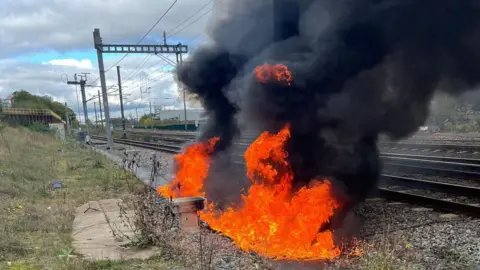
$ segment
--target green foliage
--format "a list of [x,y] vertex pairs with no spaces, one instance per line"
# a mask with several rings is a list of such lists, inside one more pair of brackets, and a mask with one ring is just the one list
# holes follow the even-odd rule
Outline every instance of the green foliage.
[[62,259],[60,260],[68,261],[72,256],[73,249],[71,248],[65,248],[67,249],[62,249],[56,253],[57,258]]
[[33,95],[26,91],[22,90],[20,91],[16,91],[12,93],[13,98],[14,102],[12,107],[16,108],[39,109],[50,109],[64,119],[65,119],[67,113],[72,118],[72,122],[78,122],[75,114],[72,109],[68,108],[63,104],[59,102],[53,101],[52,97],[46,96],[39,96]]
[[147,133],[145,134],[144,134],[142,139],[143,139],[144,142],[151,142],[152,140],[152,135],[148,133]]
[[148,114],[143,115],[139,120],[139,123],[142,125],[147,125],[147,126],[152,124],[152,115]]
[[48,125],[47,124],[39,123],[34,123],[30,125],[27,127],[31,130],[36,132],[49,133],[52,131]]
[[0,133],[1,133],[6,129],[7,125],[5,122],[0,121]]
[[[152,125],[152,123],[153,121],[153,125],[157,126],[164,125],[171,125],[182,124],[185,122],[178,120],[173,119],[165,120],[154,120],[150,114],[144,114],[139,120],[139,124],[147,127]],[[189,121],[190,123],[194,123],[193,121]]]
[[[132,175],[128,175],[105,156],[82,148],[75,142],[69,141],[65,144],[48,135],[21,128],[6,127],[2,133],[15,151],[5,155],[8,151],[0,136],[0,269],[55,269],[81,270],[114,269],[140,269],[135,266],[145,262],[139,261],[123,261],[103,268],[101,264],[94,264],[72,253],[72,225],[77,207],[88,202],[106,198],[115,198],[144,186]],[[142,269],[172,269],[163,267],[164,262],[159,259],[155,261],[146,261]],[[62,180],[63,188],[58,190],[51,190],[50,183],[56,179]]]

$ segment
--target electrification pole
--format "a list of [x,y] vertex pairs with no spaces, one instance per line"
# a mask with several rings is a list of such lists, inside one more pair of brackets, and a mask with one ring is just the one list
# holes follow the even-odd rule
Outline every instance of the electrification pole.
[[[184,117],[185,131],[189,130],[188,129],[187,115],[186,104],[186,90],[183,86],[182,88],[183,93]],[[177,53],[176,56],[177,66],[179,66],[181,65],[183,61],[182,54]]]
[[94,105],[95,119],[95,125],[97,129],[98,127],[98,121],[97,114],[96,103],[94,100]]
[[124,113],[123,98],[121,82],[120,69],[119,65],[118,67],[117,65],[117,74],[119,90],[120,100],[121,113],[122,123],[123,134],[123,138],[126,139],[126,133],[125,120]]
[[151,125],[152,131],[154,126],[153,124],[153,120],[152,107],[151,101],[149,101],[150,109],[150,113]]
[[100,90],[98,90],[98,96],[99,108],[100,116],[100,120],[102,127],[103,128],[104,128],[103,119],[102,107],[100,97],[101,97]]
[[65,101],[66,114],[65,112],[66,124],[66,134],[67,136],[71,133],[69,133],[70,127],[70,123],[68,109],[67,103]]
[[86,81],[83,76],[80,76],[80,81],[67,81],[67,84],[74,85],[80,85],[81,89],[82,102],[83,106],[84,113],[84,117],[86,128],[87,135],[91,136],[90,135],[90,131],[88,123],[87,103],[86,98],[85,89]]
[[101,88],[102,89],[103,105],[105,116],[105,121],[106,125],[105,129],[107,137],[107,149],[113,148],[113,141],[111,129],[110,116],[106,83],[105,72],[103,60],[103,53],[104,48],[102,46],[103,43],[101,38],[99,29],[94,29],[93,35],[94,43],[94,47],[96,48],[97,52],[98,63],[100,76]]
[[139,123],[138,110],[138,108],[135,108],[136,112],[136,120],[138,126]]
[[124,44],[112,45],[103,44],[99,29],[95,27],[93,34],[94,46],[97,51],[97,55],[99,66],[100,77],[103,99],[105,115],[105,119],[107,123],[107,130],[108,144],[110,147],[113,143],[110,128],[110,119],[108,105],[108,100],[106,88],[105,70],[103,60],[103,53],[121,53],[130,54],[134,53],[167,54],[175,53],[177,56],[188,53],[188,46],[180,44],[174,45],[168,45],[164,40],[164,44],[148,45],[128,45]]
[[[76,86],[76,91],[77,107],[77,113],[78,119],[77,119],[79,122],[80,112],[80,104],[78,94],[78,89]],[[74,76],[74,80],[77,81],[77,75],[75,72]]]

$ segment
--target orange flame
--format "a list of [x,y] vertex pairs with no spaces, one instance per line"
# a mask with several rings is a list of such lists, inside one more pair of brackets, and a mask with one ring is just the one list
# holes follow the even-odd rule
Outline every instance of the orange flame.
[[[245,154],[247,174],[252,183],[247,193],[242,195],[243,205],[237,209],[229,208],[222,212],[214,209],[214,205],[209,203],[205,210],[199,213],[201,219],[208,223],[211,228],[231,238],[237,246],[246,251],[253,251],[268,258],[304,260],[333,259],[342,253],[334,243],[332,231],[318,232],[320,225],[328,221],[340,204],[331,195],[331,182],[327,180],[321,182],[316,180],[308,187],[304,187],[297,191],[292,189],[293,174],[287,159],[288,154],[284,149],[285,142],[291,137],[288,125],[275,135],[265,132],[254,142],[250,145]],[[176,197],[193,196],[202,196],[203,181],[207,175],[209,163],[208,152],[219,139],[213,139],[208,145],[196,144],[188,148],[186,152],[176,157],[177,161],[186,162],[193,166],[180,166],[177,176],[172,184],[166,187],[159,188],[159,194]],[[179,189],[175,189],[179,183],[183,186]]]
[[267,83],[271,81],[281,82],[287,84],[287,85],[291,85],[292,81],[292,75],[291,73],[285,65],[281,64],[274,64],[276,65],[268,64],[264,64],[264,65],[256,67],[255,69],[255,73],[257,80],[263,83]]
[[216,137],[209,140],[208,144],[198,143],[188,146],[183,153],[175,155],[174,159],[177,167],[176,176],[170,184],[166,186],[157,187],[157,192],[161,195],[167,198],[173,197],[172,198],[196,196],[205,196],[205,194],[201,191],[203,187],[203,183],[207,176],[210,163],[209,155],[213,152],[214,145],[221,139]]

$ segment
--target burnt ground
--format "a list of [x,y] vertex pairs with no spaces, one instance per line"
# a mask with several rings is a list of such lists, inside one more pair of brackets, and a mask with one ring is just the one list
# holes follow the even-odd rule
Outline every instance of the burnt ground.
[[[239,251],[228,239],[212,232],[208,237],[212,238],[223,251],[218,254],[211,269],[476,269],[480,264],[480,220],[452,214],[433,211],[433,210],[403,203],[387,202],[380,199],[374,199],[368,201],[357,210],[355,215],[345,224],[356,229],[357,252],[352,251],[348,252],[331,262],[303,262],[282,262],[266,260],[257,256]],[[171,176],[173,163],[171,154],[156,152],[157,158],[162,162],[159,183],[166,183]],[[151,161],[152,151],[126,146],[120,147],[139,151],[138,160],[140,166],[139,170],[146,170],[151,169]],[[124,154],[123,150],[111,150],[110,154],[122,158]],[[195,249],[195,245],[187,245],[186,254],[192,254],[192,248]],[[182,253],[182,248],[175,248],[177,253]],[[174,258],[181,255],[169,254]],[[171,269],[183,269],[178,266]],[[353,253],[361,253],[360,257]],[[148,175],[147,171],[142,175]]]

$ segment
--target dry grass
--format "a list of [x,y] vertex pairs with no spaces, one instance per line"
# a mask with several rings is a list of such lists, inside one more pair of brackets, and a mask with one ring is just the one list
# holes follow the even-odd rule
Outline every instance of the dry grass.
[[[186,234],[176,228],[168,200],[161,200],[149,189],[144,189],[137,179],[114,165],[102,155],[81,148],[75,143],[63,144],[51,136],[22,129],[5,128],[0,130],[0,269],[84,269],[88,270],[105,269],[194,269],[202,270],[219,269],[273,269],[272,264],[260,257],[242,252],[234,246],[230,240],[205,228],[198,234]],[[126,221],[135,231],[134,245],[142,246],[153,243],[161,249],[161,256],[145,260],[87,262],[71,252],[71,229],[75,208],[89,201],[122,196],[126,205],[124,209],[135,209],[135,217]],[[411,245],[399,234],[389,234],[387,224],[384,232],[360,244],[359,249],[363,251],[363,255],[359,257],[347,258],[349,269],[385,270],[402,269],[406,270],[423,269],[414,263],[416,254]],[[60,179],[64,185],[62,189],[53,192],[49,187],[53,179]],[[446,260],[459,261],[457,257],[452,258],[452,254],[444,251]],[[153,174],[164,164],[155,164]],[[132,193],[132,188],[136,191],[134,196],[123,196]]]
[[[160,258],[144,261],[102,262],[90,263],[71,254],[71,231],[75,208],[89,201],[107,198],[115,198],[130,191],[126,180],[136,188],[140,188],[140,182],[113,164],[104,156],[82,148],[75,143],[62,143],[49,135],[33,132],[23,128],[17,129],[7,127],[0,131],[0,269],[127,269],[161,269],[166,265]],[[63,181],[63,189],[51,190],[51,182],[56,179]]]
[[219,269],[240,269],[244,270],[255,269],[274,269],[270,261],[254,254],[249,254],[242,251],[235,246],[231,240],[218,233],[213,232],[204,224],[202,224],[200,233],[186,233],[178,228],[178,221],[171,213],[171,203],[166,199],[158,198],[153,191],[131,199],[135,201],[133,204],[137,205],[136,216],[142,220],[136,221],[142,225],[149,236],[149,242],[159,247],[161,256],[166,260],[171,261],[175,261],[177,265],[174,269],[208,270]]
[[[408,242],[408,236],[401,232],[387,234],[387,233],[377,235],[361,244],[361,249],[363,249],[363,255],[358,260],[358,265],[357,269],[374,270],[415,270],[426,269],[428,266],[422,259],[415,248]],[[459,269],[472,270],[477,269],[474,263],[448,250],[445,254],[445,260],[442,261],[441,269]],[[440,269],[438,265],[435,269]]]
[[[132,218],[126,218],[123,225],[131,228],[134,233],[133,237],[125,236],[134,244],[138,246],[153,245],[158,246],[160,255],[166,260],[175,264],[171,269],[211,270],[216,269],[273,269],[268,260],[253,254],[248,254],[243,252],[235,246],[231,240],[208,229],[205,223],[199,233],[186,233],[179,229],[178,218],[172,211],[173,205],[169,200],[159,197],[155,191],[147,186],[135,195],[124,196],[120,208],[123,216],[127,217],[126,209],[133,210]],[[152,156],[151,182],[165,165]],[[130,171],[135,168],[134,164],[138,164],[135,154],[125,154],[125,167]],[[118,223],[113,227],[119,227]]]
[[423,269],[418,265],[412,262],[416,260],[411,259],[414,255],[411,245],[400,235],[389,235],[385,233],[376,236],[366,242],[361,243],[361,249],[363,250],[363,254],[359,259],[359,269],[372,270],[410,270]]

